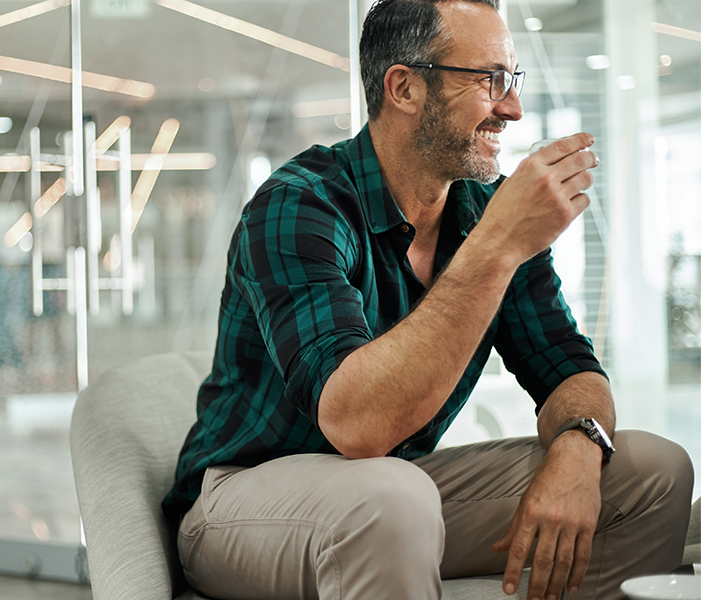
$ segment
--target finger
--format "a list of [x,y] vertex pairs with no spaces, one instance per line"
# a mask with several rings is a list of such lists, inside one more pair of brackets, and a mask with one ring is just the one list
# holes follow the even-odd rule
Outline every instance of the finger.
[[510,545],[511,539],[511,535],[504,537],[500,540],[492,545],[492,550],[497,553],[502,553],[508,551]]
[[587,534],[580,534],[577,538],[575,545],[573,562],[567,584],[567,589],[570,594],[574,594],[581,586],[589,564],[591,555],[592,540],[592,536]]
[[563,183],[561,191],[564,198],[571,198],[584,191],[592,187],[594,182],[594,177],[590,172],[586,171],[575,176]]
[[556,535],[549,534],[539,538],[535,552],[529,579],[528,594],[528,599],[541,599],[545,598],[545,593],[551,578],[557,546],[558,539]]
[[575,539],[573,536],[561,535],[558,541],[557,548],[552,571],[548,585],[544,596],[545,600],[557,600],[566,584],[572,566],[575,549]]
[[523,569],[527,560],[535,535],[535,530],[523,527],[522,526],[514,535],[510,545],[508,558],[503,581],[503,590],[508,595],[512,595],[518,589]]
[[579,152],[566,157],[559,161],[555,167],[558,169],[558,173],[563,183],[575,176],[582,173],[586,173],[595,168],[600,164],[600,160],[597,154],[593,152]]
[[595,140],[591,134],[587,133],[580,133],[559,139],[538,151],[537,153],[546,164],[555,164],[565,157],[586,149],[592,146]]
[[581,214],[590,204],[590,199],[588,195],[584,193],[579,193],[570,200],[572,206],[572,210],[575,212],[575,216],[572,220]]
[[512,541],[515,530],[516,532],[517,525],[519,512],[517,511],[515,515],[513,516],[509,525],[503,537],[492,545],[492,550],[497,553],[502,553],[508,551]]

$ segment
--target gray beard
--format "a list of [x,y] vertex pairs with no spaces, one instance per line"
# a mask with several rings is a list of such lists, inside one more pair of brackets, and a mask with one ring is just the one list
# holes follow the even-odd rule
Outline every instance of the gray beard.
[[[420,121],[414,135],[414,145],[416,150],[423,159],[437,168],[443,177],[449,180],[469,179],[484,184],[491,184],[500,177],[500,169],[496,149],[491,159],[487,160],[478,153],[476,134],[466,137],[450,125],[448,109],[440,90],[434,91],[429,88]],[[481,126],[505,127],[505,123],[501,119],[492,118],[484,121]]]

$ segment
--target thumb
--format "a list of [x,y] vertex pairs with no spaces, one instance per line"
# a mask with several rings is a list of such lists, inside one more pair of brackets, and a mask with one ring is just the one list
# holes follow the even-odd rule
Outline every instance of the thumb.
[[497,553],[507,552],[510,548],[513,538],[516,526],[514,517],[511,522],[504,535],[501,539],[492,545],[492,550]]

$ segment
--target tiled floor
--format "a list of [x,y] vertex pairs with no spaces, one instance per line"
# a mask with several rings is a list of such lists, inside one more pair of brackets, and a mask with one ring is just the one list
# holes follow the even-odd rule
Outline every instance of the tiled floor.
[[89,585],[75,585],[66,583],[47,581],[36,581],[14,577],[0,576],[0,600],[92,600],[92,595]]
[[[14,396],[0,402],[0,500],[0,545],[4,536],[77,543],[80,539],[79,511],[73,483],[68,438],[70,416],[75,396],[63,394],[50,396]],[[657,389],[646,386],[628,386],[615,389],[619,419],[619,428],[638,428],[652,431],[673,439],[685,447],[692,457],[697,473],[701,473],[701,385],[668,386]],[[509,376],[492,375],[483,378],[468,406],[444,437],[443,443],[451,445],[501,436],[531,435],[535,433],[534,405]],[[0,576],[0,600],[90,600],[90,587],[84,586]],[[697,477],[694,498],[701,496],[701,483]]]

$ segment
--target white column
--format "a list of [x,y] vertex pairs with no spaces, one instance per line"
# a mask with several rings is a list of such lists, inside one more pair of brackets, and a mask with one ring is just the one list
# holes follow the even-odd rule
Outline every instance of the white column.
[[659,129],[658,82],[655,66],[658,62],[656,38],[649,25],[654,19],[654,3],[650,0],[604,0],[607,54],[612,58],[607,80],[608,96],[609,214],[611,233],[609,252],[610,311],[608,329],[614,380],[620,384],[645,384],[649,389],[658,387],[667,380],[667,343],[665,294],[667,229],[663,219],[664,207],[659,205],[655,182],[655,155],[654,142]]

